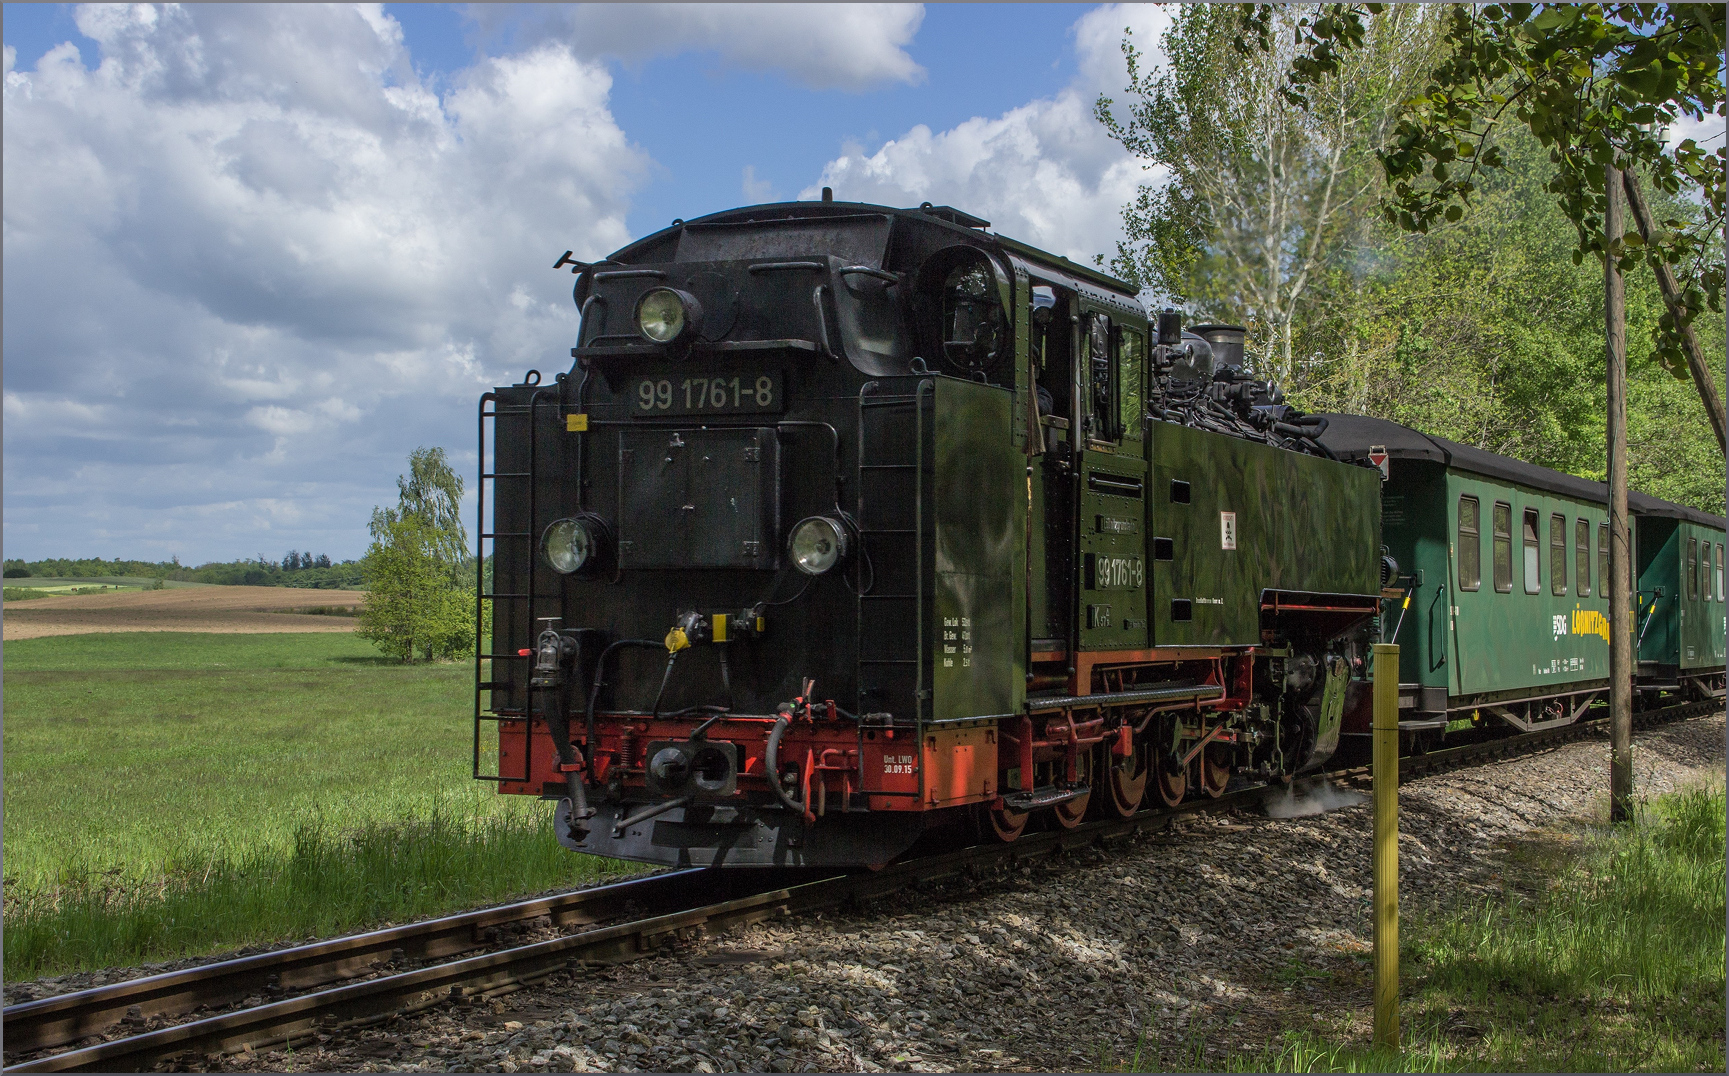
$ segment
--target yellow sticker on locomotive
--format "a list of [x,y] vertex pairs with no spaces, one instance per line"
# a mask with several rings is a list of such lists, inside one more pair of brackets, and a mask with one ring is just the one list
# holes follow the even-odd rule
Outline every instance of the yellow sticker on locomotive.
[[566,416],[567,432],[586,432],[588,428],[588,417],[586,413],[574,413]]

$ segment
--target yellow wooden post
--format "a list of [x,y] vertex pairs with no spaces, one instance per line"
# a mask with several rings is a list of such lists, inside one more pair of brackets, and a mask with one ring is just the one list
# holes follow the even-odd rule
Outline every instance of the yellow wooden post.
[[1398,918],[1398,766],[1399,744],[1398,721],[1399,646],[1390,644],[1374,645],[1372,741],[1372,773],[1374,804],[1373,843],[1373,935],[1375,966],[1373,1032],[1375,1042],[1395,1050],[1399,1048],[1398,991],[1399,987]]

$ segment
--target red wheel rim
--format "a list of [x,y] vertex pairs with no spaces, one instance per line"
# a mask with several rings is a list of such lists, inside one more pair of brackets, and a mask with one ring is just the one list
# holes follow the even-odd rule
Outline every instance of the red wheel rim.
[[1028,819],[1028,813],[1011,811],[1005,808],[990,808],[987,812],[993,832],[999,841],[1006,843],[1012,842],[1024,832]]
[[1058,825],[1065,829],[1071,829],[1077,826],[1084,820],[1092,795],[1090,788],[1094,776],[1093,755],[1092,751],[1080,752],[1077,759],[1076,776],[1077,783],[1090,786],[1088,793],[1054,806],[1052,810],[1054,818]]
[[1161,802],[1168,807],[1176,807],[1181,803],[1187,791],[1187,783],[1186,774],[1180,770],[1173,773],[1168,771],[1162,766],[1153,767],[1156,777],[1154,784]]
[[1128,818],[1139,810],[1144,800],[1150,775],[1150,750],[1145,741],[1136,741],[1130,754],[1122,759],[1107,755],[1110,764],[1107,770],[1108,795],[1100,798],[1101,812],[1109,817]]
[[1208,745],[1203,751],[1199,763],[1201,773],[1202,791],[1211,798],[1216,798],[1222,795],[1229,783],[1232,770],[1228,747],[1216,743]]

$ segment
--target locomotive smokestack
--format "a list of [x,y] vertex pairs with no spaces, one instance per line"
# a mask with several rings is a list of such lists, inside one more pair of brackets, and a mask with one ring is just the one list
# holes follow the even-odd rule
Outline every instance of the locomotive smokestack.
[[832,188],[824,186],[822,190],[821,198],[822,202],[827,203],[833,202],[834,198]]

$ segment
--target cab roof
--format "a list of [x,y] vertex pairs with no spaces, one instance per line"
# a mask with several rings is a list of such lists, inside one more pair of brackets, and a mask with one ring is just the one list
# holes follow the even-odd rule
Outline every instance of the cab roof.
[[839,225],[865,216],[882,217],[916,226],[942,229],[1001,248],[1133,299],[1138,293],[1133,285],[1114,276],[989,230],[990,222],[949,206],[924,205],[912,208],[898,208],[868,203],[795,201],[741,207],[686,220],[677,220],[668,228],[649,234],[609,255],[607,262],[632,263],[665,248],[686,228],[713,225],[765,224],[793,222],[814,223],[830,220]]

